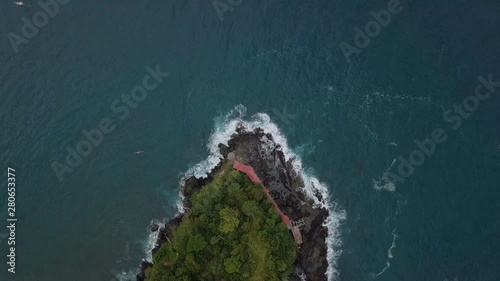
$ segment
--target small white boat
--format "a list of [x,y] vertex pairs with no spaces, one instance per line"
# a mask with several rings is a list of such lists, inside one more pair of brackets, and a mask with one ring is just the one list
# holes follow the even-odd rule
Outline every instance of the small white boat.
[[26,7],[26,4],[23,2],[13,2],[15,5],[23,7]]

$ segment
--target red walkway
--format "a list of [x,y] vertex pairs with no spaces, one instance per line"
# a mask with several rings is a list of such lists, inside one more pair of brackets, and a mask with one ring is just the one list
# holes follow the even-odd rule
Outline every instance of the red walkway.
[[264,186],[259,178],[254,171],[252,167],[243,164],[235,160],[233,168],[242,172],[246,174],[253,182],[262,186],[263,190],[275,209],[281,217],[283,221],[288,227],[290,229],[292,229],[292,232],[297,244],[302,244],[302,239],[299,230],[292,227],[291,221],[288,216],[281,211],[276,203],[270,194],[268,189]]

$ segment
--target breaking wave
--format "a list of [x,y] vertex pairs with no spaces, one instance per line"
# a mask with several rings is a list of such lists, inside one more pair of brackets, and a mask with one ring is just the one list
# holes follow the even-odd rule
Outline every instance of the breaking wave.
[[[280,145],[281,149],[285,156],[286,160],[292,159],[292,164],[294,168],[303,178],[305,185],[305,194],[312,199],[316,207],[324,207],[329,211],[329,215],[324,224],[328,230],[328,234],[326,242],[328,247],[327,254],[327,259],[329,264],[327,272],[328,280],[337,280],[339,273],[337,269],[337,262],[341,252],[341,241],[339,229],[341,223],[346,217],[345,211],[341,209],[332,202],[329,193],[328,186],[314,177],[311,169],[305,169],[302,164],[301,159],[289,147],[286,139],[276,124],[272,122],[270,116],[264,113],[258,113],[250,117],[246,120],[242,119],[246,116],[246,109],[243,105],[239,105],[229,111],[226,115],[215,118],[215,127],[209,138],[207,148],[209,151],[209,156],[204,160],[198,163],[188,170],[181,179],[181,185],[189,176],[202,177],[206,177],[211,170],[216,167],[222,157],[220,153],[218,145],[221,143],[226,145],[241,124],[247,131],[251,131],[257,128],[263,129],[265,133],[270,133],[273,137],[275,143]],[[180,191],[179,199],[177,204],[179,213],[183,213],[182,201],[183,197]]]
[[395,160],[394,158],[391,164],[384,172],[382,176],[378,179],[372,179],[373,187],[375,189],[380,191],[381,190],[385,190],[390,192],[394,192],[396,189],[395,183],[392,181],[388,174],[396,162],[396,158]]
[[146,255],[145,260],[149,262],[153,262],[153,258],[152,251],[156,246],[158,246],[157,242],[158,236],[158,232],[155,232],[151,231],[151,226],[154,224],[159,225],[163,225],[168,221],[165,219],[161,220],[153,219],[148,227],[148,237],[146,241],[144,241],[144,247],[146,250]]

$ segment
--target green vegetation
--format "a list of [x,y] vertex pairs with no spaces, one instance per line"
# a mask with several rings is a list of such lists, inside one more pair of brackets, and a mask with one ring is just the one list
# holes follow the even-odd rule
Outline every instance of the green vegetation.
[[172,243],[165,243],[154,257],[154,266],[147,275],[147,281],[200,280],[207,281],[211,280],[224,281],[245,280],[266,281],[281,280],[290,274],[296,255],[296,247],[292,236],[264,193],[261,186],[251,182],[245,174],[234,170],[229,164],[216,177],[213,181],[191,197],[192,208],[187,211],[181,224],[174,229]]

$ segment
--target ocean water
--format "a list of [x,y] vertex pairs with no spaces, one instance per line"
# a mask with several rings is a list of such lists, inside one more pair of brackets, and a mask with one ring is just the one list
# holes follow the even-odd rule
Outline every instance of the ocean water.
[[[496,281],[500,279],[500,194],[499,188],[500,156],[500,87],[477,106],[477,110],[456,129],[442,118],[444,113],[474,94],[479,75],[500,82],[500,4],[496,1],[401,1],[402,10],[348,62],[339,46],[344,42],[354,46],[355,27],[363,28],[374,18],[369,12],[387,9],[389,1],[276,1],[243,1],[219,17],[211,1],[70,1],[62,6],[35,35],[13,51],[8,33],[22,34],[23,18],[31,19],[41,9],[34,0],[29,8],[18,8],[8,1],[1,2],[0,55],[0,157],[3,169],[0,180],[5,189],[0,194],[0,280],[29,281],[62,280],[89,281],[126,280],[135,273],[150,244],[148,230],[151,220],[166,221],[177,213],[179,182],[187,172],[202,172],[214,154],[213,144],[227,138],[228,123],[240,119],[278,133],[292,155],[296,155],[304,175],[318,188],[324,188],[331,210],[330,279],[355,281],[362,280]],[[96,129],[104,118],[109,118],[116,127],[60,182],[51,164],[55,161],[66,163],[67,147],[75,148],[85,137],[82,131]],[[414,141],[429,138],[435,128],[443,128],[448,138],[402,183],[389,176],[398,172],[399,154],[406,159],[417,147]],[[7,167],[16,169],[16,274],[7,273],[7,245],[2,235],[6,233]],[[123,118],[123,111],[113,112],[111,105],[143,82],[148,67],[157,67],[170,74]]]

